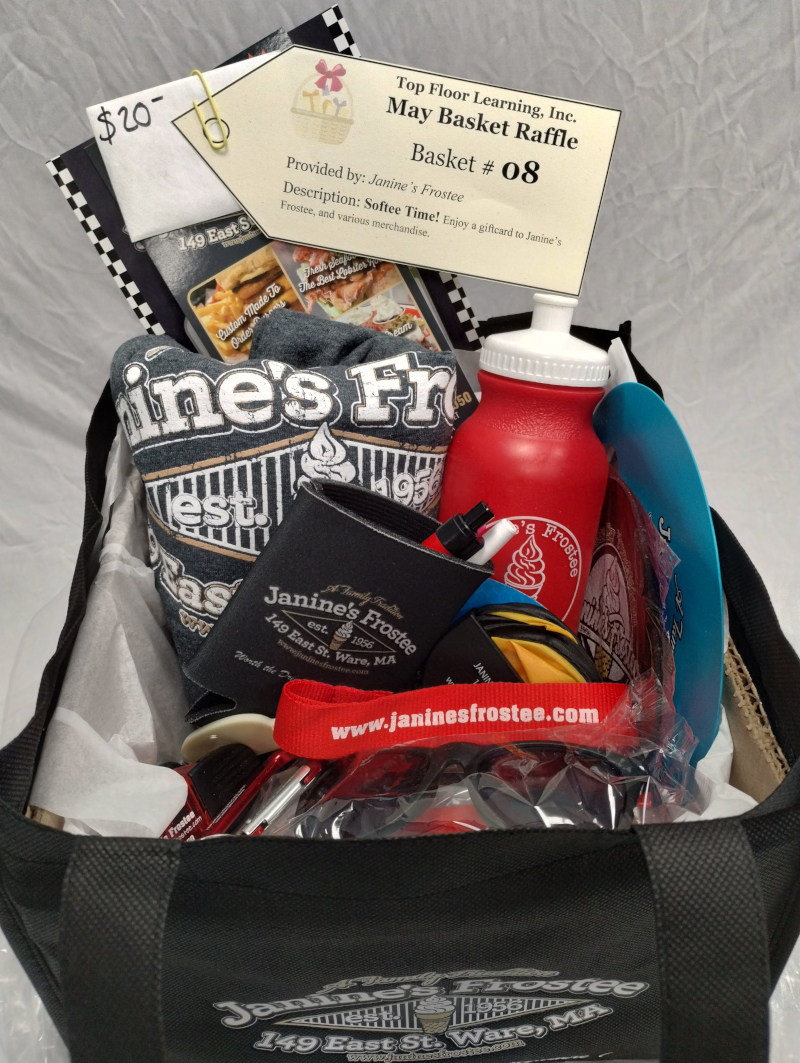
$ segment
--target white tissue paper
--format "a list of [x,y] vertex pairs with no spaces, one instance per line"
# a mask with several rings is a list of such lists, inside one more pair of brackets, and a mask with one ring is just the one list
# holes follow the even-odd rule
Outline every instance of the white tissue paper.
[[114,734],[107,740],[74,711],[58,706],[50,723],[42,759],[31,799],[32,803],[65,817],[64,829],[73,833],[159,837],[182,807],[187,797],[187,786],[183,777],[171,770],[140,762],[122,735]]
[[757,803],[755,799],[729,784],[734,748],[726,712],[721,711],[719,730],[707,754],[697,762],[695,776],[702,798],[703,810],[700,814],[686,810],[676,818],[676,823],[729,817],[739,815],[755,807]]
[[[114,189],[131,240],[135,242],[172,230],[225,215],[241,209],[238,202],[172,123],[173,119],[191,109],[193,101],[201,105],[207,96],[198,76],[191,76],[86,108],[87,114]],[[203,74],[213,94],[218,92],[265,62],[277,53],[272,52],[212,70]],[[212,119],[207,128],[214,139],[219,139],[218,124]],[[207,103],[201,110],[205,118],[212,114]]]
[[117,494],[82,623],[67,670],[57,708],[46,735],[30,801],[32,805],[65,817],[65,831],[158,837],[184,805],[188,789],[183,778],[170,769],[156,766],[162,761],[181,761],[180,746],[190,728],[184,720],[187,707],[177,660],[165,627],[165,621],[152,570],[146,565],[147,545],[141,481],[125,442],[119,438],[109,465],[109,488]]

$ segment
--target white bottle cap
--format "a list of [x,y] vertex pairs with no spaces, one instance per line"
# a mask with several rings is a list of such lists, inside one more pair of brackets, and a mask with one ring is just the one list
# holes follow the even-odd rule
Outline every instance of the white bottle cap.
[[534,305],[532,325],[530,329],[492,335],[486,338],[481,352],[480,369],[502,376],[560,386],[603,388],[610,374],[610,359],[604,351],[571,335],[569,331],[577,300],[570,297],[536,292],[533,297]]

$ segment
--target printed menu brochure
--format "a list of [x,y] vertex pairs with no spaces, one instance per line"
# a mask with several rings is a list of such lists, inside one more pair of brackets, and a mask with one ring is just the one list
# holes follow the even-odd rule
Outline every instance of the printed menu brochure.
[[427,300],[412,268],[368,257],[270,240],[248,215],[241,213],[153,237],[144,242],[148,253],[186,315],[186,329],[196,343],[214,357],[231,364],[248,358],[255,322],[278,309],[287,309],[370,328],[406,338],[436,351],[450,346],[435,312]]

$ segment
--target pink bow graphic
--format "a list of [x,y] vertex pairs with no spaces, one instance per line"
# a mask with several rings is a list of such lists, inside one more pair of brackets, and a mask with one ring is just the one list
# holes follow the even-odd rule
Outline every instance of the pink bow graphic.
[[[323,94],[327,95],[332,91],[337,92],[342,89],[342,83],[340,79],[346,72],[345,68],[338,62],[332,69],[328,68],[325,60],[321,59],[315,66],[316,71],[322,75],[315,83],[317,87],[323,90]],[[330,78],[330,87],[327,83]]]

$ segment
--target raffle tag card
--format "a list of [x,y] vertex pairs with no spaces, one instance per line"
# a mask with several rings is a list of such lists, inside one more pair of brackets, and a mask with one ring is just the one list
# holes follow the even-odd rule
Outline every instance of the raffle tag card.
[[510,90],[350,56],[335,62],[328,53],[293,46],[214,94],[227,137],[226,147],[209,101],[202,103],[203,125],[192,109],[173,122],[249,214],[273,238],[492,279],[578,296],[619,123],[619,110]]

